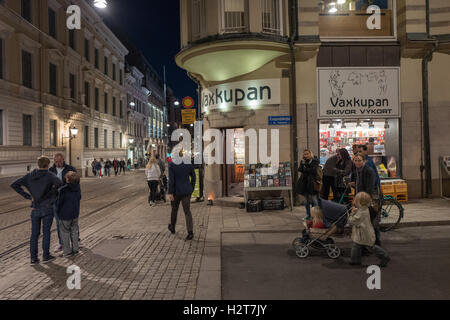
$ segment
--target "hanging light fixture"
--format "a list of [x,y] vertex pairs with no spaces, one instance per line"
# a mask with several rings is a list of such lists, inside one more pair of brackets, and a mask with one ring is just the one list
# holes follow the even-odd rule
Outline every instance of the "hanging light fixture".
[[330,121],[329,129],[334,129],[334,126],[332,121]]
[[358,118],[357,123],[357,129],[362,129],[361,122]]
[[94,0],[94,6],[98,8],[103,9],[107,7],[107,1],[105,0]]

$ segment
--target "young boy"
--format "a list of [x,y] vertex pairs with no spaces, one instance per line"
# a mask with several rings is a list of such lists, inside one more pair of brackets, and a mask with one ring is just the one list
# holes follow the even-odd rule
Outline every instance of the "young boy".
[[66,174],[65,178],[67,184],[59,189],[59,196],[57,202],[57,213],[59,218],[59,222],[63,251],[63,256],[65,257],[78,254],[79,248],[78,235],[79,237],[79,230],[78,221],[80,210],[81,191],[80,186],[80,178],[77,173],[71,171]]

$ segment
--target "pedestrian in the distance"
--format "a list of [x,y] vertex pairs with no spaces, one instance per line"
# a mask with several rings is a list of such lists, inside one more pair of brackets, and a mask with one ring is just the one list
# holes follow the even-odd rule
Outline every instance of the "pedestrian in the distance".
[[[54,205],[56,201],[58,188],[62,185],[56,175],[48,171],[50,163],[49,159],[43,156],[38,159],[38,169],[35,170],[14,182],[11,186],[14,190],[28,200],[32,200],[32,205],[31,220],[32,228],[30,244],[31,265],[39,264],[38,253],[38,241],[42,224],[43,241],[42,239],[43,253],[43,263],[47,263],[56,259],[50,253],[51,230],[54,214]],[[23,191],[24,186],[28,192]]]
[[81,193],[80,184],[80,178],[76,172],[69,172],[66,176],[66,185],[60,188],[57,203],[57,209],[61,233],[61,237],[63,246],[63,256],[65,257],[78,254],[79,250],[79,230],[78,221],[80,210]]
[[320,163],[314,156],[311,150],[306,149],[303,154],[303,158],[298,169],[301,175],[297,184],[297,192],[305,197],[306,220],[311,220],[311,207],[319,206],[318,199],[320,188],[322,181],[318,174],[319,167]]
[[119,174],[123,172],[124,176],[125,175],[125,171],[126,163],[124,159],[123,158],[120,162],[120,172]]
[[91,164],[92,168],[92,172],[94,177],[98,176],[97,175],[96,167],[97,163],[97,161],[98,160],[94,159]]
[[[168,227],[169,231],[173,234],[175,234],[175,230],[180,202],[182,203],[185,215],[186,225],[188,233],[186,240],[192,240],[194,236],[193,229],[193,221],[190,209],[190,202],[192,194],[195,188],[196,181],[196,177],[193,165],[184,163],[177,165],[173,162],[169,164],[169,190],[168,195],[172,205],[171,222]],[[181,150],[179,154],[182,159],[184,151],[183,150]]]
[[353,245],[351,253],[351,265],[361,265],[361,259],[362,249],[365,248],[374,252],[376,256],[380,259],[380,267],[386,267],[388,263],[391,259],[385,250],[379,246],[375,244],[375,236],[374,229],[371,222],[369,208],[372,198],[368,193],[360,192],[355,197],[353,210],[349,217],[348,221],[352,226],[352,237]]
[[150,193],[148,201],[153,208],[156,204],[156,199],[157,191],[161,175],[161,171],[159,167],[158,163],[155,157],[152,157],[148,163],[146,167],[145,171],[147,178],[148,185],[150,190]]
[[116,159],[118,158],[114,158],[113,163],[114,170],[115,176],[117,176],[119,171],[120,166],[120,162]]
[[105,163],[105,167],[104,165],[105,171],[105,176],[110,177],[110,172],[112,165],[113,167],[112,163],[109,158],[108,158]]
[[[68,173],[72,171],[72,172],[76,172],[75,168],[65,163],[65,161],[64,156],[60,153],[58,153],[54,155],[54,165],[48,170],[51,172],[56,175],[60,182],[64,185],[66,184],[66,180],[65,178]],[[60,251],[61,251],[63,247],[62,242],[59,224],[59,218],[57,212],[56,203],[55,205],[55,210],[54,214],[56,222],[58,239],[59,245],[57,249],[55,250]]]
[[128,171],[131,171],[131,165],[132,163],[130,157],[127,162],[127,167]]
[[96,168],[97,176],[101,179],[103,175],[102,169],[103,171],[103,158],[101,158],[99,162],[98,160],[95,166],[95,170]]

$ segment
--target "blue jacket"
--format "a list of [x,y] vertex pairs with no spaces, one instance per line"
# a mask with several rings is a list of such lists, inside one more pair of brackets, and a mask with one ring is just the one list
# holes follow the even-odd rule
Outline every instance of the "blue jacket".
[[59,195],[56,204],[57,210],[57,214],[59,219],[64,221],[78,219],[80,212],[81,189],[79,184],[67,184],[59,189]]
[[[62,173],[62,184],[64,185],[66,184],[66,180],[65,177],[67,173],[71,171],[76,172],[77,172],[75,168],[71,166],[64,163],[64,167]],[[57,170],[56,165],[54,165],[48,170],[56,175],[57,175]]]
[[179,196],[187,196],[192,194],[195,188],[196,182],[196,177],[193,165],[189,164],[184,164],[177,165],[173,163],[169,163],[169,190],[168,194]]
[[367,156],[366,159],[366,165],[370,167],[374,172],[376,177],[376,181],[379,189],[381,190],[381,181],[378,172],[378,170],[373,160],[370,156]]
[[[30,200],[34,199],[31,207],[35,209],[41,209],[52,208],[56,200],[58,188],[61,184],[60,180],[52,173],[47,170],[41,170],[35,169],[35,170],[14,182],[11,186],[14,190],[26,199]],[[23,190],[23,186],[27,189],[28,193]]]

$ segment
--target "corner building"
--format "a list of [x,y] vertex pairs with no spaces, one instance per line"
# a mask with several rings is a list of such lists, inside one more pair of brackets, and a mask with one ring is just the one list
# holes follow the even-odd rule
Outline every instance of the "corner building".
[[[448,1],[404,0],[349,1],[287,0],[181,0],[181,49],[175,61],[198,81],[205,129],[235,129],[235,165],[208,165],[205,171],[206,196],[219,197],[231,195],[240,178],[237,173],[248,154],[243,129],[280,129],[280,162],[288,162],[297,167],[305,148],[310,148],[320,159],[322,164],[340,148],[346,148],[351,153],[352,144],[369,144],[371,152],[384,179],[404,179],[408,185],[409,199],[426,195],[439,196],[439,158],[450,153],[450,77],[448,73],[450,66],[450,5]],[[271,125],[273,117],[292,117],[292,125]],[[369,5],[377,5],[377,11],[368,11]]]

